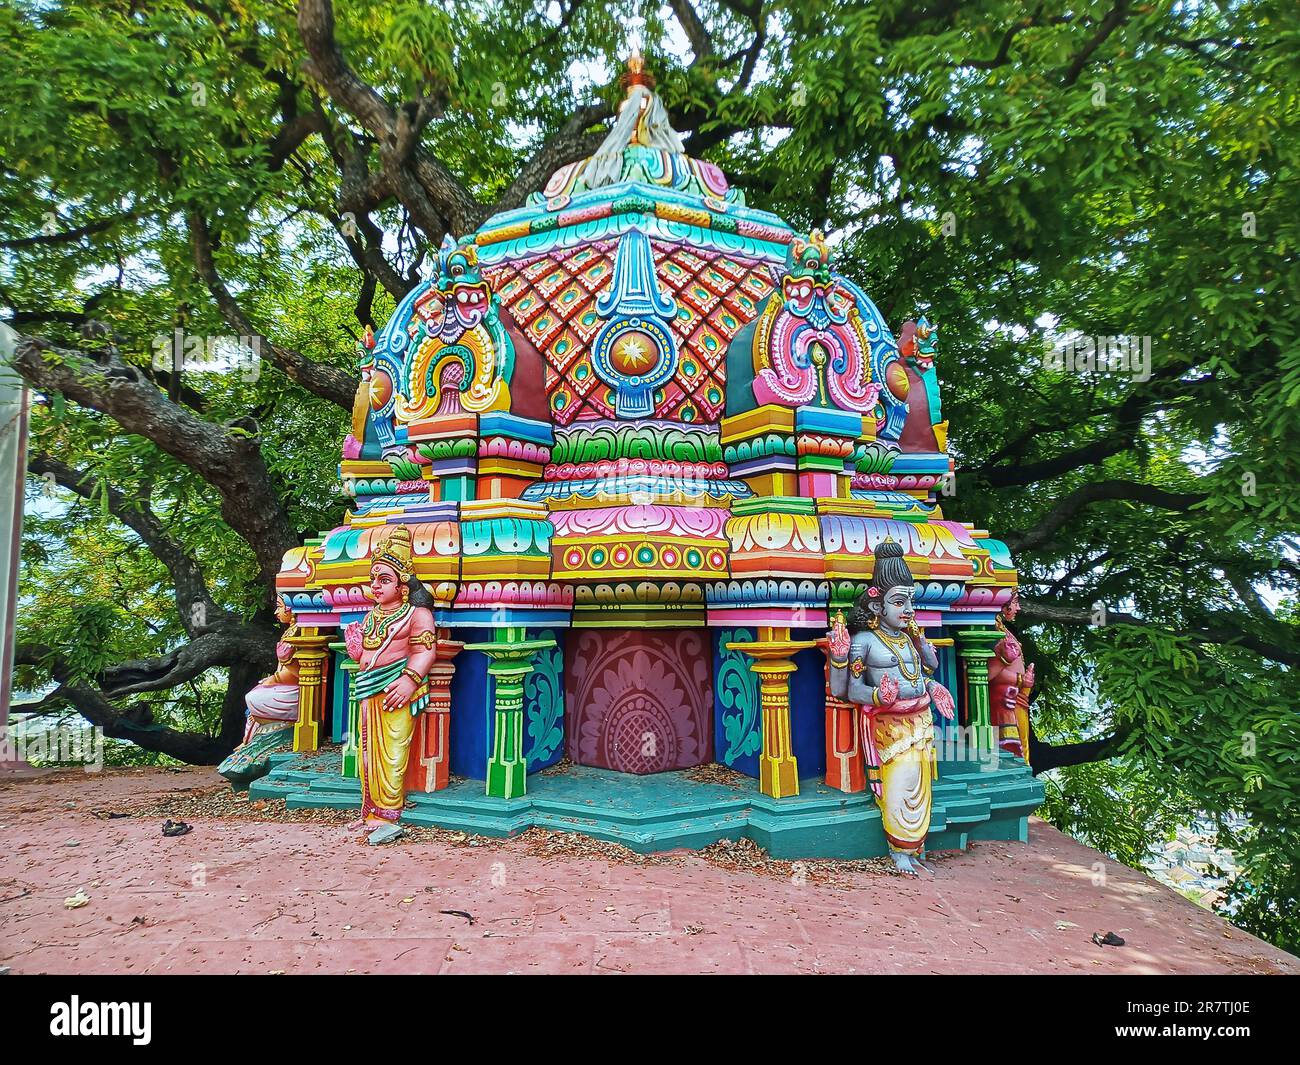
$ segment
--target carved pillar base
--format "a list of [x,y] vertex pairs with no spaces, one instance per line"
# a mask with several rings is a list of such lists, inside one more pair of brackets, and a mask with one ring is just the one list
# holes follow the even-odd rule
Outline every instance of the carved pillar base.
[[299,697],[298,718],[294,726],[293,751],[298,752],[313,752],[319,749],[321,725],[325,717],[328,646],[329,638],[320,634],[313,628],[287,640],[295,649],[294,659],[299,665]]
[[[347,700],[342,752],[341,775],[346,778],[359,779],[359,707],[353,691],[354,677],[359,668],[359,664],[347,656],[340,666],[347,677]],[[338,653],[345,655],[346,651]]]
[[467,644],[465,648],[484,652],[491,660],[487,670],[495,682],[493,743],[486,774],[486,795],[508,799],[524,794],[526,787],[526,762],[523,751],[524,729],[524,678],[533,669],[533,654],[554,645],[552,638],[528,640],[523,626],[507,626],[495,629],[492,642]]
[[405,780],[407,792],[433,792],[447,787],[449,778],[450,685],[455,669],[452,659],[465,645],[445,638],[440,634],[436,649],[437,658],[428,675],[429,703],[416,722]]
[[965,666],[966,690],[966,706],[965,723],[973,728],[978,745],[983,749],[991,750],[997,748],[997,737],[991,723],[991,718],[988,664],[994,653],[993,649],[1002,637],[1002,633],[994,628],[956,629],[957,648]]
[[825,781],[827,785],[844,793],[859,793],[866,790],[866,769],[864,753],[861,748],[861,735],[857,723],[858,709],[852,704],[828,695],[826,710],[826,750],[827,764]]
[[848,795],[866,790],[866,768],[857,718],[857,708],[851,703],[840,699],[831,694],[828,640],[817,640],[817,645],[827,655],[825,725],[826,761],[825,784]]
[[733,642],[726,645],[728,649],[740,651],[755,659],[750,668],[760,677],[759,697],[762,714],[762,731],[763,745],[759,760],[761,792],[775,798],[799,795],[799,783],[797,762],[792,750],[790,720],[789,677],[796,669],[792,658],[798,651],[816,645],[816,641],[797,641],[789,639],[789,628],[761,627],[756,642]]

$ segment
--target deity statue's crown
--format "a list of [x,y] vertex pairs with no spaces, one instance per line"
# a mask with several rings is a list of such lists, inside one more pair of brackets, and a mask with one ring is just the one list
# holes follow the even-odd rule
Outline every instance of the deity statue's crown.
[[382,563],[394,569],[402,581],[407,580],[411,574],[412,542],[410,531],[404,526],[395,526],[379,543],[371,559],[371,570],[376,565]]

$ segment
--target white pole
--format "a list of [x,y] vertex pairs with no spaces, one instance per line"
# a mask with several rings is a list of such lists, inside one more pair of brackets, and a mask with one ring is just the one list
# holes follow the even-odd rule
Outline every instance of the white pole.
[[0,322],[0,498],[7,498],[13,503],[11,507],[0,506],[0,736],[7,727],[13,676],[17,594],[24,497],[27,435],[30,394],[23,381],[8,364],[17,343],[18,334]]

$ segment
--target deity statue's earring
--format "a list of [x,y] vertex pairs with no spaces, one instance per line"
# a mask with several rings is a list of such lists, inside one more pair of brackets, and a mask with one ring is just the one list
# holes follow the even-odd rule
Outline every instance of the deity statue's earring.
[[867,624],[869,629],[874,631],[879,628],[880,621],[879,616],[874,614],[870,616]]
[[401,589],[401,597],[404,603],[409,601],[409,596],[410,594],[409,587],[403,585]]

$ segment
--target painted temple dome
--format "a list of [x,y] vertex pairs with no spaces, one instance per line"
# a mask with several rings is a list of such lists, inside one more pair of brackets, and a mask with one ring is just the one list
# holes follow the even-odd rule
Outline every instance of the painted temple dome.
[[932,628],[953,621],[990,624],[1015,587],[1015,571],[1004,547],[981,531],[943,517],[935,490],[951,471],[936,368],[937,330],[922,318],[894,335],[865,291],[835,270],[821,233],[800,234],[775,214],[752,208],[716,166],[687,156],[649,79],[634,62],[623,105],[605,141],[591,157],[562,167],[525,206],[493,216],[477,232],[443,244],[435,275],[407,295],[381,330],[361,344],[363,378],[339,472],[354,503],[343,525],[287,556],[279,583],[303,623],[329,626],[353,618],[368,605],[363,595],[369,554],[387,525],[410,527],[416,573],[436,597],[439,624],[450,626],[770,626],[824,630],[831,610],[848,606],[870,574],[872,547],[887,536],[901,542],[918,584],[918,622]]
[[[273,732],[232,754],[256,798],[282,797],[295,806],[356,805],[378,817],[504,836],[534,825],[588,832],[645,851],[748,835],[777,857],[856,857],[1027,836],[1027,816],[1043,799],[1008,715],[1027,707],[1030,669],[992,686],[989,662],[1005,637],[997,615],[1013,598],[1017,575],[1003,544],[943,514],[936,491],[952,471],[938,377],[938,329],[923,317],[892,332],[865,291],[834,268],[827,240],[750,206],[714,165],[688,157],[644,71],[632,64],[623,105],[598,151],[555,172],[539,195],[441,248],[435,274],[404,298],[381,330],[360,343],[361,378],[338,472],[352,503],[340,525],[287,554],[276,585],[293,612],[302,670],[291,754],[268,755],[283,734]],[[925,682],[896,700],[862,695],[870,626],[830,624],[871,581],[877,553],[892,566],[891,594],[911,578],[917,627],[910,675],[900,629],[891,646],[899,685]],[[407,582],[403,604],[366,598],[371,563],[377,556]],[[716,764],[757,781],[750,794],[678,772]],[[974,728],[979,770],[950,753],[951,718]],[[386,704],[388,685],[411,686],[414,714]],[[421,627],[381,663],[380,652],[419,615]],[[665,774],[653,787],[628,789],[625,774]],[[431,617],[422,598],[408,572],[433,595]],[[929,773],[891,769],[923,758]],[[325,724],[338,752],[319,750]]]

